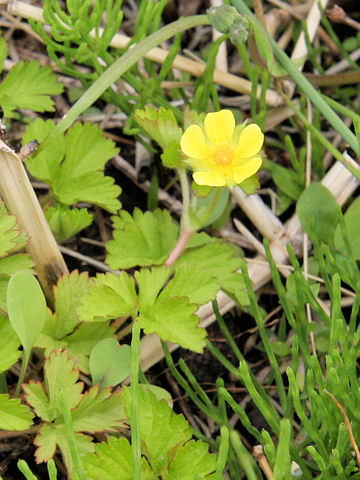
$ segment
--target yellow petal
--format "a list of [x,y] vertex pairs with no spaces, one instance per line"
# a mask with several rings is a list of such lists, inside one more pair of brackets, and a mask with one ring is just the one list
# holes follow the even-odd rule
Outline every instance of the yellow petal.
[[252,157],[260,152],[264,140],[264,136],[259,126],[255,124],[251,124],[246,126],[242,132],[241,132],[237,148],[237,156],[241,158],[247,158]]
[[254,174],[260,169],[262,162],[262,161],[261,157],[254,157],[243,165],[239,167],[235,167],[233,175],[236,183],[239,184]]
[[202,129],[197,125],[192,125],[188,127],[182,136],[180,143],[181,149],[185,155],[191,158],[201,159],[208,157],[208,148],[204,136]]
[[235,126],[235,119],[233,113],[229,110],[223,110],[213,113],[208,113],[205,118],[204,125],[205,131],[210,141],[214,144],[220,144],[227,143],[231,142],[234,132]]
[[224,186],[225,182],[221,175],[215,171],[209,171],[207,172],[197,172],[193,173],[193,178],[195,182],[199,185],[218,186]]

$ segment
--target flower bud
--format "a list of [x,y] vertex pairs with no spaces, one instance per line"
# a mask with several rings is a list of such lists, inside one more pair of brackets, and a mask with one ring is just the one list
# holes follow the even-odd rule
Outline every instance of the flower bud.
[[207,16],[212,26],[218,31],[222,33],[228,33],[230,29],[236,18],[240,17],[240,15],[234,7],[226,5],[220,6],[214,6],[210,7],[207,11]]
[[249,21],[247,17],[243,15],[235,19],[230,29],[229,33],[229,37],[232,43],[236,45],[237,44],[242,44],[246,42],[248,36],[249,28]]

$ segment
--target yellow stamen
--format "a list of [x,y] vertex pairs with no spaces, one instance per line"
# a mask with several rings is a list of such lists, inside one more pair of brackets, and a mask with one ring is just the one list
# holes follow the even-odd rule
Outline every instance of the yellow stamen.
[[235,154],[234,149],[229,145],[225,144],[215,145],[213,152],[213,160],[216,165],[221,166],[225,166],[230,164],[233,162]]

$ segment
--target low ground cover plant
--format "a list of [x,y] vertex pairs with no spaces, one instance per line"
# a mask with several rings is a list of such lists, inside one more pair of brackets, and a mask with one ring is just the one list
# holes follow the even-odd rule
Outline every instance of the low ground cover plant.
[[[182,17],[167,0],[130,2],[44,0],[42,7],[11,1],[4,11],[4,31],[0,39],[1,173],[0,188],[0,406],[1,478],[98,480],[127,479],[199,480],[204,479],[359,479],[360,472],[358,396],[359,308],[359,138],[357,33],[350,37],[338,28],[338,21],[359,30],[356,20],[339,8],[328,10],[317,4],[306,10],[297,5],[254,1],[254,10],[241,0],[216,5],[179,3],[188,13]],[[35,51],[51,65],[42,66],[38,60],[10,61],[19,45],[11,29],[21,31],[20,40],[34,38]],[[190,47],[207,62],[185,58],[181,50]],[[238,66],[235,74],[217,68],[224,59]],[[146,191],[145,201],[137,200],[133,185]],[[22,150],[12,148],[15,139],[21,140]]]

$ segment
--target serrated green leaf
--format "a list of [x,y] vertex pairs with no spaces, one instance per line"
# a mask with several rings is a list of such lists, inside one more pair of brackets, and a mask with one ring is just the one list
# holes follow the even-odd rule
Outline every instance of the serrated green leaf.
[[[113,437],[109,437],[108,442],[96,445],[96,454],[92,454],[88,455],[83,459],[83,463],[86,470],[86,473],[89,479],[97,480],[101,477],[101,480],[130,480],[133,474],[132,455],[132,449],[127,439],[123,437],[119,438]],[[152,471],[143,456],[142,461],[141,480],[156,480],[158,477]]]
[[135,272],[135,278],[138,284],[139,290],[139,301],[140,309],[145,310],[152,307],[155,302],[158,295],[160,291],[163,287],[165,283],[171,275],[171,270],[166,267],[154,267],[151,269],[142,269],[139,271]]
[[49,95],[59,95],[63,90],[63,85],[59,83],[50,66],[41,67],[39,61],[25,62],[18,62],[10,71],[0,86],[0,103],[4,110],[5,117],[10,116],[12,111],[16,108],[21,108],[30,109],[37,112],[54,111],[54,102]]
[[120,187],[116,186],[112,178],[104,176],[102,172],[106,162],[115,155],[118,151],[111,140],[105,139],[100,128],[97,125],[77,123],[70,129],[66,138],[66,145],[65,158],[62,162],[58,177],[53,182],[52,187],[56,196],[61,202],[69,205],[81,201],[88,201],[99,205],[115,214],[122,207],[117,198],[121,192]]
[[111,389],[107,388],[100,391],[98,386],[93,386],[82,398],[80,403],[72,412],[73,427],[75,431],[106,431],[114,431],[119,428],[125,426],[124,422],[125,414],[121,392],[116,392],[111,395]]
[[[37,463],[46,462],[55,455],[56,446],[59,445],[67,466],[71,471],[72,467],[72,459],[69,446],[66,429],[64,425],[48,424],[44,424],[36,437],[34,442],[37,447],[35,454]],[[78,432],[75,437],[79,451],[81,454],[85,455],[94,451],[94,445],[91,438]]]
[[187,297],[168,297],[164,299],[156,301],[152,307],[141,311],[138,321],[146,334],[156,333],[161,339],[177,343],[183,347],[201,353],[205,345],[206,330],[199,327],[199,319],[195,314],[198,305],[190,304]]
[[163,149],[174,143],[179,145],[182,134],[182,130],[178,125],[173,112],[162,107],[157,110],[153,106],[147,106],[144,110],[137,109],[133,116],[137,122],[148,134],[152,138],[160,145]]
[[136,311],[137,305],[137,296],[133,279],[126,274],[127,273],[122,271],[120,275],[110,273],[106,274],[98,274],[94,283],[90,287],[88,292],[82,299],[82,305],[77,309],[81,321],[103,321],[113,319],[122,316],[130,316]]
[[68,179],[76,178],[85,174],[93,172],[104,168],[105,163],[111,158],[119,152],[115,147],[114,142],[104,137],[100,128],[96,125],[89,123],[82,124],[78,122],[69,130],[66,141],[66,157],[62,165],[61,175]]
[[54,456],[56,448],[56,433],[55,426],[48,424],[44,424],[40,430],[39,434],[36,437],[34,443],[38,447],[35,453],[36,458],[38,463],[42,462],[47,461]]
[[5,371],[9,369],[19,358],[21,353],[18,349],[20,345],[20,341],[19,338],[14,331],[10,323],[8,318],[0,314],[0,350],[1,354],[0,359],[0,373]]
[[[65,154],[65,136],[61,135],[56,137],[49,147],[50,148],[37,152],[36,152],[25,160],[27,166],[31,174],[35,177],[45,182],[52,183],[59,175],[62,160]],[[52,120],[45,120],[38,118],[26,126],[22,141],[24,144],[36,139],[40,144],[46,138],[55,127],[55,122]]]
[[[119,186],[115,185],[113,177],[104,176],[102,172],[92,172],[78,177],[72,182],[61,176],[53,182],[52,186],[54,193],[60,202],[70,205],[80,202],[88,202],[98,205],[111,213],[115,213],[121,208],[121,204],[118,198],[121,194],[121,190]],[[74,182],[76,186],[74,189]]]
[[181,446],[176,450],[173,458],[169,466],[169,479],[193,480],[194,478],[201,479],[210,478],[210,475],[214,473],[216,469],[216,455],[208,452],[209,447],[205,442],[191,440],[191,441]]
[[64,338],[66,342],[66,347],[70,355],[76,358],[79,369],[84,373],[88,374],[90,373],[89,366],[89,356],[92,349],[99,341],[106,339],[113,338],[115,331],[114,327],[105,323],[86,323],[81,325],[71,334]]
[[64,205],[58,205],[58,206],[47,209],[45,214],[49,225],[58,243],[60,244],[87,227],[92,223],[93,219],[92,215],[85,209],[70,208]]
[[192,248],[190,244],[179,258],[175,264],[175,269],[184,264],[191,265],[196,270],[200,268],[209,272],[217,279],[222,289],[241,305],[247,305],[249,302],[246,291],[246,287],[241,274],[236,272],[240,267],[240,259],[234,255],[234,250],[231,245],[214,240],[213,243],[202,244],[197,248]]
[[37,416],[41,418],[46,421],[52,421],[55,417],[54,412],[50,405],[48,397],[42,385],[38,382],[31,381],[23,387],[27,401],[33,408]]
[[[356,261],[360,259],[360,246],[359,242],[360,234],[360,224],[359,220],[360,216],[360,197],[357,197],[348,208],[344,216],[345,223],[348,237],[352,252]],[[335,232],[335,243],[336,249],[340,252],[347,251],[342,237],[341,230],[340,226],[338,225]]]
[[21,270],[22,271],[26,270],[31,272],[34,265],[34,263],[28,254],[15,254],[10,256],[1,258],[0,261],[0,274],[12,275]]
[[87,293],[91,282],[86,272],[80,273],[75,270],[69,275],[65,275],[60,278],[54,290],[56,319],[54,323],[55,328],[52,332],[53,338],[60,339],[71,332],[80,321],[77,311],[81,298]]
[[9,319],[13,328],[19,337],[27,356],[29,356],[32,348],[41,332],[48,315],[45,297],[38,282],[30,272],[26,271],[20,271],[13,275],[9,282],[7,292],[7,303]]
[[163,153],[161,154],[161,158],[162,162],[166,167],[171,168],[180,168],[184,166],[184,156],[180,148],[180,144],[177,142],[173,142],[168,145],[163,149]]
[[155,210],[154,212],[149,212],[143,213],[139,210],[135,208],[133,216],[123,210],[118,217],[112,217],[115,229],[112,240],[107,244],[108,255],[106,260],[108,264],[112,269],[121,268],[131,268],[137,266],[142,266],[157,265],[163,263],[174,246],[177,240],[178,232],[178,227],[173,221],[168,211]]
[[129,345],[119,345],[118,341],[114,338],[106,338],[96,344],[91,351],[89,359],[89,366],[93,384],[99,384],[103,388],[110,386],[114,386],[120,383],[130,375],[130,363],[131,349]]
[[75,368],[75,364],[69,357],[67,352],[53,351],[45,364],[45,374],[47,391],[49,399],[50,407],[53,411],[53,418],[60,414],[61,410],[60,395],[63,395],[67,402],[68,408],[71,409],[78,405],[82,397],[81,393],[84,385],[78,381],[79,377],[79,372]]
[[[160,474],[168,468],[169,461],[176,449],[191,438],[191,430],[189,425],[183,416],[174,414],[166,401],[158,401],[153,393],[139,389],[139,396],[140,422],[140,434],[144,446],[143,450],[154,472]],[[131,393],[129,388],[125,388],[123,392],[125,409],[128,416],[130,415]]]
[[24,430],[28,428],[32,424],[32,420],[33,416],[30,410],[27,406],[21,404],[20,399],[16,398],[10,399],[8,394],[0,394],[0,429],[7,430]]
[[[78,123],[70,128],[66,137],[58,136],[47,148],[35,153],[26,162],[31,174],[49,183],[57,199],[62,203],[70,205],[80,202],[89,202],[98,205],[114,214],[122,207],[118,199],[122,189],[116,185],[111,177],[104,176],[103,171],[106,162],[119,151],[114,148],[114,144],[111,140],[105,139],[100,128],[95,125]],[[34,126],[28,126],[23,139],[35,139],[42,141],[54,127],[53,122],[36,121]]]
[[159,300],[169,297],[188,297],[190,303],[201,305],[215,299],[217,293],[220,288],[220,285],[217,279],[213,276],[211,272],[201,268],[194,269],[192,265],[184,263],[178,266],[175,271],[175,276],[170,281],[160,295]]
[[328,189],[318,182],[314,182],[308,187],[304,191],[299,198],[297,204],[296,211],[300,219],[302,227],[307,234],[310,236],[313,228],[317,234],[319,241],[323,241],[327,244],[332,243],[336,227],[339,220],[339,208],[334,196]]
[[25,246],[28,240],[27,236],[21,232],[16,219],[15,215],[10,215],[7,211],[4,203],[0,201],[0,257],[13,253],[19,250]]
[[156,385],[149,384],[141,384],[140,382],[139,386],[142,390],[146,391],[150,391],[156,398],[159,403],[161,400],[165,400],[171,409],[173,408],[173,401],[170,393],[166,390]]

